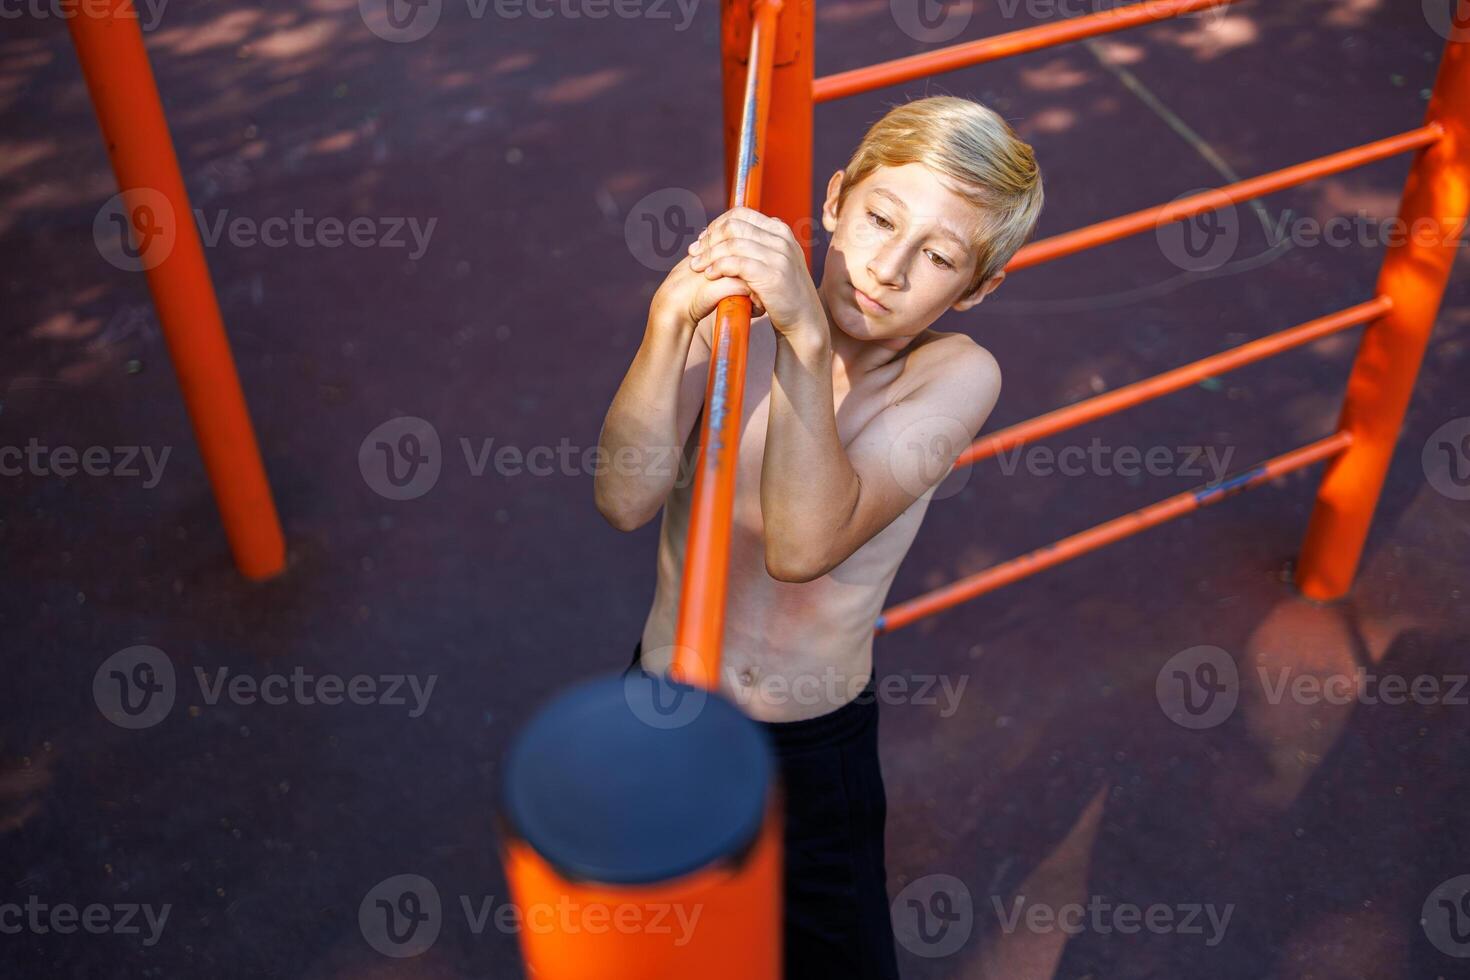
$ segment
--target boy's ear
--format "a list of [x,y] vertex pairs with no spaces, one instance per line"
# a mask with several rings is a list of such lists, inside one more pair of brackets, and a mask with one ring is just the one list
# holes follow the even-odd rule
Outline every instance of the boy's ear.
[[822,226],[829,234],[835,232],[837,224],[838,208],[838,196],[841,189],[845,174],[844,170],[837,170],[829,180],[826,195],[821,214]]
[[999,286],[1006,276],[1005,272],[1001,271],[984,282],[971,293],[957,301],[952,307],[955,311],[962,312],[967,310],[978,304],[990,293]]

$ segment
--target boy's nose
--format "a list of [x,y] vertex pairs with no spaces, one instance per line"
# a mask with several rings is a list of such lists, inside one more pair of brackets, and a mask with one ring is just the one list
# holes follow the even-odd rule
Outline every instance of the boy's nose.
[[903,283],[903,260],[897,248],[883,248],[874,253],[867,266],[867,270],[877,283],[896,289],[901,288]]

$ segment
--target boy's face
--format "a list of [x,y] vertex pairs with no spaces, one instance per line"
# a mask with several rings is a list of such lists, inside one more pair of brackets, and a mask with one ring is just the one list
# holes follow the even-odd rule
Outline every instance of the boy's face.
[[823,227],[832,235],[819,288],[830,317],[843,332],[861,341],[894,341],[883,346],[900,348],[951,308],[962,311],[976,305],[1005,278],[1000,272],[969,295],[964,294],[976,272],[978,255],[974,247],[981,219],[975,206],[951,189],[941,177],[921,163],[892,167],[880,166],[849,191],[839,214],[837,200],[844,174],[838,170],[830,180],[822,214]]

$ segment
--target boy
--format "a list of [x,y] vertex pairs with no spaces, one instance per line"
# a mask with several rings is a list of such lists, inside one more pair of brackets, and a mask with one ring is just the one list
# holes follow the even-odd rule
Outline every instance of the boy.
[[1004,265],[1032,232],[1043,202],[1041,176],[1031,150],[996,113],[970,100],[936,96],[895,107],[869,130],[846,168],[831,175],[822,212],[822,226],[832,235],[819,288],[808,273],[800,246],[784,223],[749,209],[734,209],[713,220],[656,292],[641,345],[607,413],[599,441],[607,459],[640,459],[648,465],[602,467],[594,484],[598,510],[618,529],[632,532],[664,508],[655,598],[632,662],[665,673],[671,662],[692,484],[656,461],[680,451],[680,474],[692,474],[710,356],[713,310],[724,296],[750,295],[756,319],[750,332],[719,689],[766,729],[775,749],[786,793],[785,976],[792,979],[898,977],[882,861],[886,800],[878,762],[872,653],[874,624],[937,484],[982,426],[998,397],[1001,376],[993,356],[963,334],[929,329],[945,310],[968,311],[1002,282]]

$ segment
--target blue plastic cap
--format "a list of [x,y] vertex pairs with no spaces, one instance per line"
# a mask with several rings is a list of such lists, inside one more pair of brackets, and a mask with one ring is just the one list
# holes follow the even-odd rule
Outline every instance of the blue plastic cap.
[[502,805],[508,832],[519,836],[566,878],[616,884],[650,884],[668,880],[745,853],[759,836],[776,767],[765,733],[724,696],[635,670],[626,676],[601,676],[579,684],[556,697],[533,717],[511,746],[504,774]]

